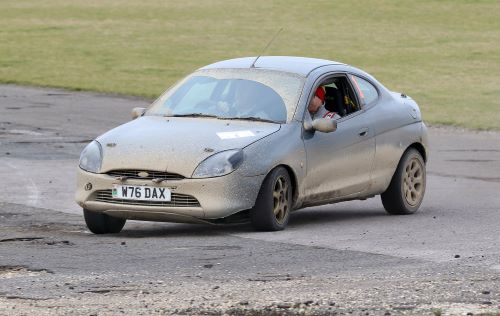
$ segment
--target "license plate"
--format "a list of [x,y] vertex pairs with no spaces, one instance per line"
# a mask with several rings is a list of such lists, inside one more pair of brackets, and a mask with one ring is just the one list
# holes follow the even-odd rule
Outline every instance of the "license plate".
[[118,199],[138,200],[145,201],[171,201],[171,192],[168,188],[160,187],[137,186],[119,185],[114,185],[112,191],[112,197]]

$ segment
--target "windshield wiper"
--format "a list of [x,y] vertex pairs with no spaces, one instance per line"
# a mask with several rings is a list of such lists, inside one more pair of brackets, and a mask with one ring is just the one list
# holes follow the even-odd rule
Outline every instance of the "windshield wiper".
[[243,120],[256,121],[274,123],[281,123],[273,120],[258,117],[248,116],[244,116],[242,117],[219,117],[219,119],[232,120]]
[[189,113],[187,114],[178,114],[166,115],[169,117],[206,117],[217,118],[217,116],[216,115],[200,113]]

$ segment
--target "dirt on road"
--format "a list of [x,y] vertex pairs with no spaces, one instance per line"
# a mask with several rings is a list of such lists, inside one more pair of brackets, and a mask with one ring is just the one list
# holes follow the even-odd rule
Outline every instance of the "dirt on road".
[[251,230],[250,225],[220,226],[207,226],[172,224],[133,223],[121,234],[106,236],[95,236],[88,232],[80,216],[1,202],[0,265],[0,315],[110,315],[125,314],[148,315],[155,314],[210,315],[434,315],[442,314],[457,315],[488,313],[493,316],[500,312],[499,274],[478,268],[471,259],[457,257],[453,262],[437,263],[349,251],[342,251],[315,246],[304,246],[270,242],[264,243],[252,239],[230,236],[234,232]]
[[134,107],[147,105],[147,100],[59,90],[0,85],[0,315],[117,315],[121,314],[234,315],[500,315],[500,176],[500,132],[475,132],[450,128],[430,128],[431,153],[427,167],[428,181],[426,196],[420,210],[412,216],[389,216],[384,211],[379,198],[304,209],[292,214],[288,230],[272,233],[253,232],[249,224],[218,226],[159,223],[128,222],[120,234],[101,236],[91,234],[86,228],[79,208],[73,200],[76,170],[80,151],[86,143],[101,133],[130,119],[130,110]]

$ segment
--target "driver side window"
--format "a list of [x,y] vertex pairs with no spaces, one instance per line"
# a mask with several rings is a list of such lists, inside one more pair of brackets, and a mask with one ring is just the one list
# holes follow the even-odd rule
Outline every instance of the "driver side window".
[[326,111],[334,113],[341,117],[347,116],[360,110],[361,108],[353,88],[346,75],[340,74],[342,75],[336,75],[323,80],[319,86],[323,87],[325,92],[324,103],[324,107]]

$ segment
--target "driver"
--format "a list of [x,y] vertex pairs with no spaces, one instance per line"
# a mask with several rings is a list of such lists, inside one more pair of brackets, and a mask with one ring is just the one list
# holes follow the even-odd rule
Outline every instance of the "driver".
[[314,97],[311,100],[308,106],[308,110],[313,120],[319,118],[329,118],[335,120],[339,119],[342,117],[335,112],[328,111],[325,107],[325,96],[326,94],[324,86],[320,86],[316,89]]

